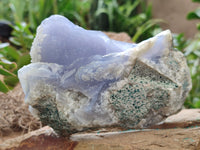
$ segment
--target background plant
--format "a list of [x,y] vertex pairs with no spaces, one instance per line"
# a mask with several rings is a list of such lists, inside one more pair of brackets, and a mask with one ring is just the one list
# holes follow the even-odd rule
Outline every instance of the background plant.
[[[199,31],[194,37],[193,39],[186,39],[183,34],[175,35],[174,38],[174,46],[178,49],[182,51],[187,59],[187,62],[190,69],[192,80],[192,89],[187,98],[186,103],[185,101],[185,106],[191,108],[200,108],[200,25],[198,22],[197,27],[197,28]],[[188,12],[187,18],[188,20],[195,19],[200,19],[200,8],[197,8],[196,10],[189,13]],[[200,0],[193,0],[193,2],[197,2],[200,3]]]
[[138,42],[146,39],[153,36],[155,33],[155,29],[158,29],[158,24],[162,21],[158,19],[152,19],[152,9],[151,5],[147,5],[145,1],[137,0],[106,0],[108,1],[100,0],[97,0],[93,1],[92,6],[90,12],[90,23],[91,29],[107,31],[122,32],[127,32],[132,38],[133,42]]
[[[13,33],[12,31],[13,37],[10,38],[10,43],[0,43],[0,74],[2,78],[0,81],[0,91],[5,92],[9,91],[9,89],[11,89],[16,85],[18,81],[17,74],[18,69],[19,69],[25,65],[30,63],[30,59],[29,50],[34,37],[31,32],[30,33],[29,26],[25,23],[18,23],[14,26],[12,26],[13,28]],[[14,47],[13,45],[14,43]]]

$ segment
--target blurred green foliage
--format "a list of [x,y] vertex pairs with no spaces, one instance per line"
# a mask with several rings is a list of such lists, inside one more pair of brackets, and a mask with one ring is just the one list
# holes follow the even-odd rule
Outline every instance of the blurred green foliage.
[[96,0],[92,2],[92,7],[90,11],[90,23],[91,29],[107,31],[122,32],[127,32],[132,38],[133,42],[139,42],[153,36],[155,33],[155,29],[158,29],[158,23],[162,22],[162,20],[156,19],[152,19],[152,9],[151,5],[147,5],[145,1],[143,0],[106,0],[108,1],[100,0]]
[[91,1],[93,0],[0,0],[0,19],[4,19],[8,20],[13,23],[16,23],[25,22],[29,24],[31,30],[32,30],[34,34],[37,27],[41,22],[43,20],[53,14],[58,14],[63,15],[70,19],[71,21],[80,25],[84,27],[86,27],[87,23],[87,18],[90,7]]
[[188,108],[200,108],[200,33],[199,33],[192,39],[186,39],[184,36],[184,34],[174,35],[174,47],[183,52],[187,60],[188,66],[189,66],[192,80],[192,89],[189,94],[189,95],[186,100],[185,105]]
[[152,19],[152,9],[151,5],[147,5],[145,0],[83,0],[0,0],[0,19],[4,19],[8,20],[13,23],[26,22],[29,26],[32,32],[35,33],[36,27],[40,24],[42,20],[48,17],[53,14],[58,14],[62,15],[66,17],[73,22],[85,28],[98,30],[120,32],[126,32],[132,37],[134,42],[138,42],[146,39],[154,35],[154,29],[158,29],[158,24],[161,20]]
[[19,69],[25,65],[30,63],[30,59],[29,50],[34,37],[31,32],[30,33],[29,27],[27,24],[22,22],[23,23],[16,23],[16,25],[11,27],[13,27],[12,37],[10,39],[10,43],[0,43],[0,75],[3,75],[3,79],[1,80],[0,81],[0,91],[5,92],[9,91],[9,89],[12,89],[18,82],[17,73],[18,69]]
[[[185,106],[189,108],[200,108],[200,29],[199,24],[197,24],[197,28],[199,31],[192,39],[186,39],[184,36],[184,34],[175,35],[174,38],[174,47],[183,52],[187,60],[188,65],[190,69],[192,81],[192,89],[187,98],[186,103],[185,101]],[[200,8],[197,8],[195,11],[188,13],[187,18],[188,20],[195,19],[200,19]],[[193,0],[193,2],[199,2],[200,4],[200,0]]]

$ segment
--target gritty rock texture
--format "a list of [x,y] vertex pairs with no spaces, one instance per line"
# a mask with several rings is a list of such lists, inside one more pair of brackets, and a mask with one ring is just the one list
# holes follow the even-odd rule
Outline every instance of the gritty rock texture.
[[183,53],[173,50],[172,45],[172,37],[169,30],[163,32],[154,37],[140,43],[136,44],[121,42],[109,39],[105,34],[99,31],[94,31],[86,30],[73,24],[63,16],[55,15],[44,20],[37,30],[37,34],[31,49],[31,53],[32,63],[20,69],[18,73],[21,84],[25,94],[25,102],[29,104],[29,108],[33,115],[40,118],[43,124],[51,126],[58,134],[65,136],[79,131],[92,130],[103,127],[142,128],[151,126],[161,121],[170,115],[175,113],[181,109],[187,95],[191,88],[191,80],[189,71]]

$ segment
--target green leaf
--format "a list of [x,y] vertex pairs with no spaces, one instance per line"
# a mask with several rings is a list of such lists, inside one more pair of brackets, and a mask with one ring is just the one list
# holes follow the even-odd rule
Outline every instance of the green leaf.
[[2,49],[10,45],[9,43],[0,43],[0,49]]
[[17,63],[18,69],[19,69],[25,65],[29,64],[31,60],[31,58],[29,54],[24,54],[26,55],[21,56]]
[[15,78],[16,75],[7,70],[3,68],[0,68],[0,74],[7,76],[14,76]]
[[193,64],[191,72],[192,75],[196,75],[198,70],[199,64],[199,59],[196,59]]
[[9,88],[7,87],[5,83],[0,80],[0,91],[5,93],[9,91]]
[[197,28],[200,32],[200,23],[197,24]]
[[197,49],[196,51],[192,52],[200,58],[200,50],[198,51]]
[[132,39],[133,42],[137,42],[138,38],[146,31],[152,27],[158,24],[159,23],[163,22],[163,20],[159,19],[152,19],[148,21],[138,28],[136,33],[135,34]]
[[17,46],[21,46],[22,44],[18,41],[17,41],[15,37],[12,37],[8,39],[12,42],[10,43],[12,43]]
[[200,0],[191,0],[194,2],[199,2],[200,4]]
[[96,17],[103,13],[108,14],[107,9],[103,8],[98,9],[95,13],[95,17]]
[[200,108],[200,98],[199,97],[195,97],[194,99],[194,103],[193,101],[195,108]]
[[173,43],[174,47],[181,51],[182,51],[187,47],[188,43],[188,42],[185,37],[183,33],[179,33],[181,34],[173,34]]
[[190,12],[187,16],[188,21],[189,20],[194,19],[200,19],[200,8],[196,9],[194,12]]
[[6,76],[5,78],[4,76],[4,81],[7,86],[14,87],[19,81],[16,75],[15,77],[12,76]]
[[12,58],[13,60],[17,61],[19,59],[20,55],[16,48],[10,46],[5,48],[4,49],[4,50],[8,56]]
[[147,7],[146,11],[145,15],[146,14],[148,19],[151,19],[152,15],[152,4],[151,4]]
[[6,62],[4,59],[4,62],[1,58],[0,65],[4,67],[2,68],[9,70],[13,70],[17,68],[17,67],[16,63],[13,63],[6,60]]
[[23,21],[24,18],[26,5],[27,1],[25,0],[10,0],[10,8],[14,16],[15,22],[19,22]]

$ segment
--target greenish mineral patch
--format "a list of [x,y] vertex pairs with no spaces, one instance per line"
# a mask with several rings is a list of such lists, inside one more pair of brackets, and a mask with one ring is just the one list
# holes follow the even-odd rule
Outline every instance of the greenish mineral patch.
[[119,119],[121,123],[122,127],[128,128],[138,124],[140,120],[146,116],[148,112],[148,105],[150,105],[146,100],[146,95],[144,89],[141,85],[137,84],[127,84],[121,89],[111,95],[111,104],[112,104]]
[[161,74],[157,71],[150,67],[146,64],[139,60],[137,60],[135,65],[133,69],[128,78],[129,82],[128,84],[124,85],[122,89],[118,90],[111,95],[110,100],[111,104],[115,110],[115,112],[119,119],[121,123],[122,127],[130,128],[137,127],[137,125],[151,113],[156,111],[156,113],[160,109],[164,109],[164,107],[168,106],[169,101],[170,97],[170,91],[175,89],[178,88],[178,85],[168,78]]
[[62,136],[66,136],[75,132],[78,132],[76,131],[71,129],[71,126],[67,121],[60,117],[58,110],[56,106],[55,99],[49,96],[44,96],[46,97],[41,97],[38,104],[33,106],[33,107],[39,111],[38,117],[39,116],[43,124],[44,125],[48,125],[52,127],[55,131],[57,133]]

